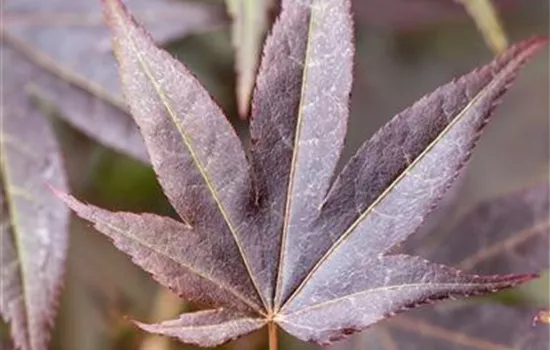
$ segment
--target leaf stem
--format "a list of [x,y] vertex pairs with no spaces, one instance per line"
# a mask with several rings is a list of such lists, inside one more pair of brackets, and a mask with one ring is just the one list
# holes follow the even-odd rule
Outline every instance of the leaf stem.
[[269,350],[278,350],[278,332],[277,325],[275,322],[271,321],[269,322],[268,323],[268,334]]

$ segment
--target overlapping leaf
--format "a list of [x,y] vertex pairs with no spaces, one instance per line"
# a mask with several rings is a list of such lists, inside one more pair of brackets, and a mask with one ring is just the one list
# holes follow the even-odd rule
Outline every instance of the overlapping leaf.
[[334,345],[330,350],[343,350],[368,349],[378,350],[395,349],[406,349],[419,350],[423,349],[476,350],[510,350],[514,349],[531,350],[547,349],[548,345],[549,334],[547,325],[533,327],[531,321],[536,309],[513,307],[497,304],[483,304],[479,303],[467,304],[446,303],[426,310],[412,312],[408,315],[402,315],[376,326],[357,337],[343,343]]
[[57,298],[63,275],[68,239],[68,210],[48,191],[47,183],[66,190],[66,179],[59,148],[46,118],[32,107],[28,100],[27,89],[33,76],[33,70],[19,54],[2,44],[2,79],[0,135],[0,241],[0,313],[3,319],[10,324],[13,341],[16,347],[23,350],[46,350],[50,328],[56,314]]
[[[549,269],[548,250],[550,234],[550,193],[547,182],[539,186],[513,193],[500,198],[480,205],[462,219],[458,225],[443,237],[437,237],[426,247],[425,252],[436,261],[457,266],[465,270],[477,273],[517,272]],[[495,304],[479,304],[449,303],[434,308],[397,317],[375,327],[370,331],[348,343],[334,349],[362,348],[375,349],[401,348],[414,349],[448,349],[459,350],[482,349],[548,349],[549,329],[546,325],[533,326],[531,321],[536,313],[535,307],[518,306],[514,307]],[[444,244],[436,238],[445,238]]]
[[[550,242],[550,192],[548,183],[544,183],[537,186],[509,194],[481,204],[464,217],[450,232],[443,235],[434,234],[435,238],[426,237],[427,243],[422,253],[437,262],[459,266],[461,269],[478,273],[503,273],[507,271],[539,271],[549,268],[548,253],[546,248]],[[442,239],[449,243],[444,245],[436,243]]]
[[[108,29],[104,26],[99,2],[87,0],[7,0],[2,6],[2,36],[4,43],[24,56],[32,65],[34,82],[39,90],[35,92],[58,107],[67,121],[91,137],[107,145],[144,161],[148,160],[145,148],[131,117],[127,115],[120,89],[115,60],[110,49]],[[133,0],[128,3],[139,18],[145,21],[157,40],[165,42],[221,23],[220,11],[215,7],[204,4],[188,3],[172,0]]]
[[[188,70],[153,44],[148,34],[132,20],[119,0],[104,0],[129,109],[140,127],[159,181],[183,223],[150,214],[115,213],[81,203],[68,195],[61,195],[76,212],[114,240],[115,244],[159,281],[187,299],[208,305],[212,310],[155,325],[141,325],[145,330],[177,337],[183,341],[209,346],[222,343],[268,324],[276,324],[300,339],[326,344],[363,329],[385,317],[414,306],[450,297],[482,294],[506,288],[531,279],[533,274],[481,276],[464,274],[458,270],[405,254],[391,255],[389,250],[415,231],[454,180],[467,161],[482,130],[502,94],[508,89],[522,65],[545,43],[539,38],[522,42],[491,63],[439,88],[396,116],[357,152],[334,182],[332,178],[345,135],[352,76],[352,25],[349,0],[283,1],[282,12],[266,42],[253,100],[251,119],[251,165],[248,164],[240,141],[220,110]],[[205,327],[212,333],[206,337]]]
[[496,53],[500,53],[508,47],[508,41],[502,24],[495,8],[491,0],[460,0],[476,24],[479,30],[483,36],[488,46]]
[[256,72],[259,64],[261,46],[265,35],[269,26],[269,17],[270,12],[274,6],[274,0],[253,1],[245,0],[226,0],[226,4],[229,14],[233,17],[232,32],[232,36],[233,44],[236,50],[236,70],[238,74],[237,79],[237,101],[240,114],[242,118],[246,118],[248,114],[250,101],[254,85]]

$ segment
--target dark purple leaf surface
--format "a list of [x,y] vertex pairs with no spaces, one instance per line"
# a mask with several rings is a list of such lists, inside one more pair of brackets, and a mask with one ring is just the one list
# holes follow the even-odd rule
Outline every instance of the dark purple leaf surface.
[[[126,110],[126,106],[122,98],[115,60],[110,49],[109,32],[103,21],[99,1],[87,0],[7,0],[2,6],[2,35],[7,45],[20,52],[35,67],[31,67],[36,73],[33,77],[40,97],[59,107],[61,117],[91,137],[107,145],[144,161],[148,160],[145,148],[138,131]],[[172,0],[131,0],[129,5],[151,30],[156,40],[166,42],[222,23],[219,8],[205,4],[188,3]]]
[[[301,286],[316,275],[320,278],[330,280],[334,278],[345,284],[352,273],[331,276],[332,264],[348,271],[354,266],[361,272],[365,267],[357,263],[364,260],[363,256],[375,256],[383,253],[402,241],[419,227],[425,217],[452,183],[468,159],[481,131],[500,96],[507,90],[518,69],[540,44],[536,40],[524,42],[513,48],[490,64],[439,88],[396,116],[359,149],[336,180],[324,203],[319,216],[312,225],[315,230],[316,240],[308,239],[307,234],[302,233],[300,242],[293,246],[293,254],[301,257],[300,267],[308,271],[310,266],[315,265],[302,282]],[[328,290],[326,296],[335,297]]]
[[48,189],[47,183],[67,191],[66,179],[59,148],[47,119],[30,105],[27,93],[33,72],[18,53],[2,45],[2,67],[0,157],[0,177],[1,181],[0,196],[0,281],[0,313],[3,319],[10,324],[12,337],[16,348],[26,350],[46,350],[50,331],[56,313],[58,292],[61,285],[68,240],[68,211]]
[[[435,234],[433,239],[427,238],[429,244],[423,248],[424,253],[436,261],[457,266],[463,270],[478,273],[491,273],[533,271],[549,269],[548,250],[550,235],[550,194],[547,182],[537,186],[512,193],[479,205],[468,214],[449,232],[442,236]],[[537,312],[535,307],[483,304],[447,303],[434,308],[413,312],[381,323],[368,332],[332,350],[347,349],[355,344],[357,348],[382,349],[392,348],[469,350],[474,349],[544,349],[548,347],[550,336],[548,327],[544,324],[533,326],[531,321]],[[547,289],[540,294],[549,294]]]
[[[268,38],[253,100],[251,126],[251,166],[246,159],[242,145],[223,114],[189,70],[154,45],[148,34],[132,20],[119,0],[104,0],[106,16],[112,30],[114,48],[119,63],[123,87],[131,112],[142,133],[160,183],[183,223],[149,214],[114,213],[82,204],[70,196],[61,195],[80,216],[94,223],[98,229],[113,239],[116,245],[163,284],[189,300],[224,309],[211,318],[198,314],[142,328],[205,346],[223,343],[268,323],[275,323],[300,339],[326,344],[361,330],[378,321],[406,309],[437,300],[492,292],[530,280],[533,274],[477,276],[408,255],[390,255],[389,250],[414,232],[462,170],[482,130],[502,94],[509,88],[521,66],[546,42],[538,38],[518,44],[493,62],[434,91],[397,116],[359,149],[339,176],[331,183],[346,129],[353,53],[349,0],[312,1],[283,1],[281,14]],[[206,339],[188,329],[201,329],[208,324],[225,335]]]
[[136,323],[139,327],[149,332],[175,337],[181,341],[187,343],[197,344],[203,346],[213,346],[236,338],[245,333],[249,333],[262,327],[266,324],[265,320],[258,318],[253,318],[244,316],[240,317],[232,311],[221,309],[216,310],[208,310],[191,313],[182,314],[178,319],[167,321],[157,324],[147,325],[149,324]]
[[435,306],[427,310],[414,311],[380,323],[359,336],[330,348],[330,350],[350,350],[361,349],[384,350],[392,349],[433,350],[445,349],[454,350],[510,350],[514,349],[529,350],[539,350],[548,348],[549,330],[545,324],[534,328],[531,322],[533,315],[537,310],[533,308],[513,307],[497,304],[486,304],[476,303],[464,305],[454,302]]
[[[275,298],[277,303],[288,296],[300,267],[309,268],[299,260],[304,258],[291,250],[304,246],[304,242],[311,238],[306,233],[310,224],[316,217],[331,180],[342,147],[347,125],[349,98],[351,88],[353,59],[352,24],[348,1],[332,0],[306,6],[301,2],[283,1],[283,14],[276,23],[264,49],[264,55],[253,100],[251,121],[252,157],[257,181],[258,195],[265,209],[263,213],[267,216],[262,222],[265,238],[260,242],[262,251],[273,254],[266,262],[276,276],[269,276],[263,283],[273,285],[273,279],[277,278],[276,285],[280,287]],[[272,288],[266,287],[267,295],[273,293]]]
[[94,223],[96,228],[111,238],[120,250],[131,253],[134,262],[152,274],[159,282],[173,290],[182,297],[204,304],[222,306],[245,312],[261,308],[250,292],[252,288],[247,275],[241,271],[232,271],[227,267],[219,266],[220,261],[226,261],[230,264],[235,252],[230,250],[224,251],[221,246],[216,252],[210,241],[210,237],[202,235],[186,225],[172,219],[151,214],[139,214],[120,212],[115,213],[82,204],[71,197],[60,195],[78,215]]

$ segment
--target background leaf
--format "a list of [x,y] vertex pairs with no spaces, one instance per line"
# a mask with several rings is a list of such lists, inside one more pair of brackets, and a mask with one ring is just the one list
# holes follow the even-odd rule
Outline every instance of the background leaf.
[[[144,161],[148,160],[139,132],[130,117],[126,114],[115,63],[110,47],[108,28],[104,24],[99,1],[91,0],[7,0],[2,6],[2,36],[9,46],[18,51],[34,65],[37,94],[59,108],[60,116],[89,136],[118,150]],[[128,3],[151,29],[155,39],[165,43],[185,35],[211,28],[222,23],[220,7],[197,3],[186,3],[174,0],[133,0]]]
[[492,0],[459,0],[465,7],[468,12],[475,22],[489,47],[496,53],[501,53],[508,47],[508,40],[501,21],[493,4]]
[[370,330],[350,341],[331,348],[331,350],[357,350],[366,348],[375,350],[398,349],[417,349],[482,350],[509,350],[513,349],[532,350],[545,349],[548,345],[548,327],[532,327],[530,320],[536,309],[523,307],[513,307],[497,304],[493,305],[477,303],[469,304],[461,304],[454,302],[435,306],[429,310],[414,311],[375,326]]
[[[548,249],[550,234],[549,184],[545,183],[513,193],[481,204],[464,217],[451,231],[444,234],[434,233],[432,237],[427,237],[421,251],[435,261],[456,266],[474,273],[498,273],[530,271],[549,268]],[[542,349],[548,347],[549,328],[543,325],[534,328],[530,321],[536,313],[536,305],[505,306],[488,302],[484,305],[475,302],[465,303],[454,302],[440,305],[430,309],[415,311],[381,323],[368,332],[334,349],[363,348],[381,349],[406,347],[413,349],[437,349],[441,348],[457,350],[484,349]],[[540,294],[549,295],[547,286]]]
[[68,240],[68,209],[54,197],[48,188],[47,183],[67,191],[66,179],[59,148],[47,119],[30,104],[27,93],[33,72],[18,53],[2,44],[2,79],[0,140],[1,146],[0,158],[1,164],[0,215],[1,262],[0,273],[0,311],[2,318],[11,325],[11,332],[15,345],[22,350],[39,350],[46,349],[57,310],[58,295],[62,280]]
[[238,108],[241,118],[246,119],[248,115],[250,101],[254,85],[260,58],[260,52],[263,44],[263,40],[268,30],[270,23],[270,13],[275,5],[275,0],[226,0],[226,7],[233,20],[232,29],[232,38],[236,53],[236,70],[238,74],[236,91]]

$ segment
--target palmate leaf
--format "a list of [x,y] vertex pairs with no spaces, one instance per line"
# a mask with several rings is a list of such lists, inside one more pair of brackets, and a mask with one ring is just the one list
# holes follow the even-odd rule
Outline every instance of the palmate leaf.
[[[116,69],[116,62],[110,49],[108,29],[104,27],[100,3],[92,0],[6,0],[2,5],[2,39],[4,44],[19,52],[25,60],[32,64],[35,93],[58,108],[62,118],[92,138],[140,160],[148,162],[147,153],[139,133],[132,119],[126,112],[126,106],[123,101]],[[204,30],[223,23],[218,7],[205,4],[189,3],[173,0],[131,0],[129,5],[151,30],[155,39],[164,43],[191,33]]]
[[48,191],[47,183],[63,190],[67,189],[65,172],[62,163],[60,151],[53,132],[46,118],[31,106],[26,90],[33,73],[20,54],[2,44],[2,78],[0,134],[0,282],[0,313],[3,319],[10,324],[13,342],[19,350],[46,350],[50,331],[56,312],[58,292],[61,285],[67,248],[69,211]]
[[[464,270],[476,273],[494,273],[544,270],[549,268],[548,253],[550,234],[550,194],[548,182],[537,186],[509,194],[497,199],[483,203],[462,218],[458,224],[448,233],[426,238],[428,244],[424,245],[424,254],[439,262],[455,265]],[[387,349],[390,343],[393,348],[470,350],[475,349],[548,349],[550,328],[545,325],[532,326],[532,320],[537,311],[533,306],[506,306],[493,303],[480,304],[450,303],[431,309],[422,310],[394,318],[380,324],[350,342],[334,346],[333,350],[346,349]],[[540,294],[549,295],[547,289]]]
[[[272,331],[276,324],[300,339],[325,344],[360,330],[388,316],[414,306],[445,298],[482,294],[510,287],[535,277],[531,274],[482,276],[472,275],[410,255],[390,255],[389,250],[415,231],[464,166],[490,114],[523,65],[546,41],[538,38],[522,42],[491,63],[438,89],[395,117],[370,140],[362,146],[333,183],[332,178],[345,136],[354,49],[349,0],[301,1],[283,0],[282,11],[266,43],[252,104],[250,166],[237,135],[214,102],[186,68],[154,45],[148,34],[129,15],[119,0],[104,1],[127,102],[146,142],[151,161],[165,193],[183,222],[148,214],[116,213],[81,203],[67,195],[59,194],[78,214],[114,240],[115,244],[159,281],[186,299],[211,307],[210,311],[183,315],[177,320],[141,327],[152,332],[174,336],[185,342],[208,346],[220,344],[268,324]],[[205,338],[205,327],[212,333]]]

